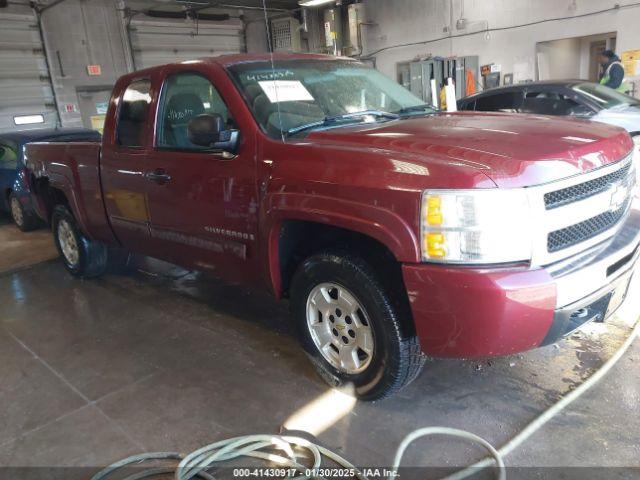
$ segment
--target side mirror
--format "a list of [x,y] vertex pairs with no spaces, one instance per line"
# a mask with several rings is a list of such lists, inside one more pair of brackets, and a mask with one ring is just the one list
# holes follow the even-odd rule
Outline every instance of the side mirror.
[[239,131],[226,129],[225,122],[221,115],[217,114],[201,114],[191,119],[188,124],[187,131],[189,139],[193,144],[209,148],[219,152],[226,158],[233,158],[237,152],[239,145]]
[[189,139],[193,144],[206,147],[210,147],[214,144],[219,141],[221,132],[224,130],[224,121],[221,115],[217,114],[201,114],[191,119],[188,124],[187,131]]

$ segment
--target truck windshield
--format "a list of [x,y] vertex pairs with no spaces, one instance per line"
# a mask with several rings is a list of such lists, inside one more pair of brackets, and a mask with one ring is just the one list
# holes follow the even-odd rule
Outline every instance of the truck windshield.
[[401,86],[379,72],[356,61],[344,60],[276,60],[272,69],[271,62],[250,62],[227,67],[260,125],[271,137],[278,138],[283,134],[292,134],[326,126],[342,125],[366,121],[384,121],[403,116],[435,113],[435,110]]
[[624,106],[636,106],[640,105],[640,102],[636,99],[630,96],[624,94],[606,86],[594,83],[583,83],[572,87],[575,91],[588,97],[599,105],[602,109],[606,109]]

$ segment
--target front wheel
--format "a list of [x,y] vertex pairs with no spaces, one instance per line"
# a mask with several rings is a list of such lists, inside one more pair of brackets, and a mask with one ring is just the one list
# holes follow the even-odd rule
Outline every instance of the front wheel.
[[99,276],[105,272],[107,265],[107,249],[106,245],[90,239],[83,234],[72,214],[66,206],[59,205],[54,208],[52,219],[52,226],[55,244],[67,270],[74,276],[87,278]]
[[352,385],[357,397],[366,400],[380,399],[396,392],[416,378],[425,362],[416,336],[402,332],[399,316],[401,312],[391,295],[382,285],[372,267],[364,260],[348,253],[338,252],[324,252],[306,259],[298,269],[292,281],[291,296],[292,313],[299,328],[302,344],[323,378],[333,386]]

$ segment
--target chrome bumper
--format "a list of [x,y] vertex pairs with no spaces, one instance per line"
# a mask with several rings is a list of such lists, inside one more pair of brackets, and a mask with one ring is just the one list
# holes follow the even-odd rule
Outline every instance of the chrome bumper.
[[567,260],[548,266],[547,269],[554,279],[557,290],[556,309],[568,310],[577,307],[588,299],[595,297],[602,291],[613,288],[621,278],[631,274],[640,254],[640,202],[636,199],[627,218],[615,235],[602,244]]

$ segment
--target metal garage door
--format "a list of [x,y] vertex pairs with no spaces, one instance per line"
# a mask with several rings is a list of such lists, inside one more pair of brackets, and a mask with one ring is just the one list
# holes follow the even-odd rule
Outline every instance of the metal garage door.
[[238,18],[219,22],[205,21],[200,20],[197,25],[193,21],[137,17],[132,20],[130,27],[130,36],[136,70],[155,65],[210,56],[215,56],[242,52],[244,48],[243,24]]
[[[29,7],[14,4],[0,10],[0,73],[0,131],[31,128],[41,128],[45,126],[56,126],[56,114],[53,95],[43,49],[35,15]],[[43,116],[44,123],[16,125],[14,117],[25,117],[30,115]]]

